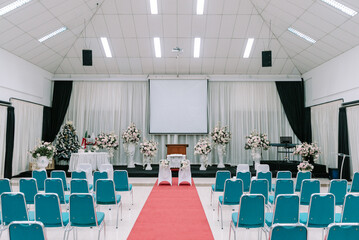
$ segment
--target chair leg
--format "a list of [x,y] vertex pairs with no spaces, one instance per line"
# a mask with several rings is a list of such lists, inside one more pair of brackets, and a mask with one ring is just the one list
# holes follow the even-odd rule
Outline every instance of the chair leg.
[[118,223],[119,213],[119,209],[120,205],[117,206],[116,220],[116,229],[118,229]]
[[232,221],[230,222],[229,235],[229,240],[231,239],[231,233],[232,225]]
[[131,189],[131,193],[132,201],[132,206],[133,204],[133,189]]
[[213,204],[213,190],[211,189],[210,203],[211,207]]
[[223,213],[222,204],[220,210],[221,208],[221,228],[223,231]]

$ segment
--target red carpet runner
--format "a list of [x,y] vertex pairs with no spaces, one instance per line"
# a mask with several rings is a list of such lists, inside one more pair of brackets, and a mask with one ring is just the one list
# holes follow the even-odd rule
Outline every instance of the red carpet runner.
[[173,185],[163,185],[157,186],[157,181],[145,204],[128,238],[133,240],[142,239],[156,240],[165,239],[184,239],[188,240],[213,239],[212,233],[201,203],[192,179],[192,186],[188,185],[177,186],[178,178],[173,178]]

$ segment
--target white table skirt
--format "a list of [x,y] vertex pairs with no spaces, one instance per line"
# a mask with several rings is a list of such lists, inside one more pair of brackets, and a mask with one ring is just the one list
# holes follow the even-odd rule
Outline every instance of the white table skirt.
[[71,156],[69,163],[69,170],[70,172],[75,171],[77,170],[77,166],[82,163],[88,163],[92,165],[92,170],[96,170],[102,164],[109,164],[109,157],[108,153],[104,152],[89,152],[87,153],[72,153]]

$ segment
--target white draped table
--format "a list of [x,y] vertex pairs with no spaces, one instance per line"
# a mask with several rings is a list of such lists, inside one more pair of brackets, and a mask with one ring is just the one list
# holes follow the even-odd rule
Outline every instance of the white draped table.
[[85,163],[91,164],[92,168],[92,170],[94,170],[98,169],[101,164],[109,164],[109,154],[106,152],[90,152],[86,153],[72,153],[71,156],[69,163],[69,170],[70,172],[75,171],[77,170],[77,166],[80,164]]
[[167,159],[170,163],[169,164],[170,168],[180,168],[181,166],[181,161],[186,159],[186,155],[178,154],[169,154],[171,155],[167,155]]

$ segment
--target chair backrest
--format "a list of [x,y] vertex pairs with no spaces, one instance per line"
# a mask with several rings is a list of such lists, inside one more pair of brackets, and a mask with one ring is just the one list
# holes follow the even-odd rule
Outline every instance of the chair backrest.
[[359,192],[359,172],[355,172],[353,178],[351,186],[350,192]]
[[232,205],[238,205],[240,201],[240,199],[243,194],[243,184],[242,180],[238,179],[234,180],[228,179],[225,182],[225,184],[223,196],[223,204]]
[[90,194],[71,194],[70,197],[69,208],[70,222],[71,226],[89,227],[98,226],[97,216],[95,211],[94,204],[93,196]]
[[36,179],[32,178],[23,178],[19,180],[19,191],[23,193],[24,193],[26,204],[34,204],[34,200],[35,196],[38,192],[37,184]]
[[309,227],[325,228],[330,224],[334,222],[335,206],[335,198],[333,194],[329,193],[314,193],[311,197],[309,208],[308,218],[307,225]]
[[62,179],[62,180],[64,187],[64,191],[68,191],[69,189],[67,188],[67,184],[66,175],[65,171],[61,170],[55,170],[51,171],[51,175],[50,173],[51,178],[58,178]]
[[251,180],[251,174],[248,170],[248,172],[237,172],[237,176],[236,177],[237,179],[241,179],[243,183],[243,191],[245,192],[249,192]]
[[312,194],[316,193],[320,193],[320,184],[319,180],[315,179],[306,179],[302,181],[302,184],[300,196],[300,204],[303,205],[309,205],[311,197]]
[[64,193],[62,179],[58,178],[49,178],[45,180],[45,193],[55,193],[58,195],[60,202],[60,204],[65,204],[65,195]]
[[89,193],[89,188],[88,183],[86,179],[72,179],[70,182],[70,192],[71,194],[76,193]]
[[216,172],[215,189],[213,190],[218,191],[223,191],[224,189],[224,184],[226,180],[231,178],[231,174],[230,171],[226,171],[227,170],[223,171],[218,171]]
[[98,167],[99,171],[104,172],[105,171],[112,170],[113,172],[113,165],[111,164],[102,164]]
[[238,164],[237,167],[236,171],[237,173],[240,172],[248,172],[250,171],[249,164]]
[[4,179],[0,179],[0,195],[4,192],[11,192],[11,187],[10,180],[6,178],[2,178]]
[[28,215],[25,200],[24,194],[19,192],[15,193],[8,192],[10,193],[6,192],[1,195],[1,211],[2,217],[1,219],[3,224],[7,225],[13,221],[28,221]]
[[281,194],[277,196],[275,203],[275,207],[273,211],[273,224],[280,223],[298,223],[299,221],[299,196],[295,194]]
[[256,164],[256,169],[255,169],[257,173],[260,172],[270,172],[270,168],[268,164],[258,164],[257,166]]
[[348,193],[345,197],[344,205],[343,208],[342,213],[342,217],[341,222],[346,223],[359,223],[359,193]]
[[325,239],[328,240],[340,240],[347,239],[345,240],[359,239],[359,224],[357,223],[334,223],[329,225],[327,234]]
[[270,238],[268,239],[275,240],[284,240],[288,239],[295,240],[307,240],[308,238],[308,233],[307,229],[304,224],[296,223],[294,224],[275,224],[271,229],[270,234]]
[[76,170],[78,170],[88,172],[92,172],[92,165],[88,163],[82,163],[78,165]]
[[256,179],[251,181],[250,192],[250,194],[261,194],[263,195],[265,200],[265,204],[269,203],[268,202],[268,181],[265,179]]
[[276,178],[279,179],[291,179],[292,177],[292,173],[289,171],[278,171],[277,174]]
[[311,172],[303,172],[299,171],[297,174],[296,181],[295,191],[298,192],[300,192],[301,191],[302,181],[306,179],[311,179]]
[[46,240],[46,236],[44,228],[44,226],[41,222],[35,221],[13,221],[9,226],[9,238],[12,240]]
[[35,221],[41,221],[44,225],[46,227],[62,227],[63,225],[61,209],[60,202],[58,197],[57,194],[53,193],[40,193],[35,195]]
[[333,179],[335,180],[331,180],[329,190],[330,193],[334,194],[335,198],[335,204],[338,205],[343,205],[346,193],[347,193],[347,180],[343,179],[339,180],[340,179]]
[[35,178],[37,182],[37,186],[39,191],[44,191],[44,182],[46,178],[47,180],[47,172],[44,170],[35,170],[33,171],[32,172],[32,178]]
[[99,204],[117,204],[116,200],[115,189],[114,183],[113,180],[107,179],[98,179],[96,183],[96,203]]
[[257,179],[266,179],[268,182],[268,190],[270,193],[272,186],[272,173],[270,172],[257,172]]
[[108,173],[106,172],[95,171],[93,177],[93,190],[96,191],[96,181],[102,179],[108,179]]
[[86,172],[84,171],[75,171],[71,173],[71,179],[87,179],[86,176]]
[[264,225],[264,221],[265,207],[264,196],[260,194],[250,194],[248,195],[242,195],[240,202],[239,213],[238,212],[237,226],[235,227],[241,227],[250,228],[263,227]]
[[294,183],[292,179],[278,179],[276,182],[274,197],[276,198],[279,194],[293,194],[294,192]]
[[128,178],[128,174],[127,170],[115,170],[114,173],[114,178],[113,178],[115,186],[115,190],[118,191],[128,191],[130,190]]

